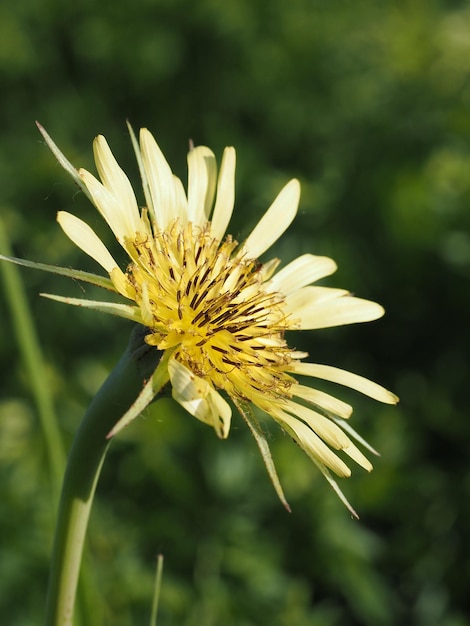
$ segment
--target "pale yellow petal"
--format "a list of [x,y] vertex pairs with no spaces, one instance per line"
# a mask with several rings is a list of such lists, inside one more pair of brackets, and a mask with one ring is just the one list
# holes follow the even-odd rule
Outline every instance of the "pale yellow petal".
[[230,406],[222,396],[215,390],[211,387],[209,387],[208,396],[208,404],[210,401],[213,417],[213,422],[212,424],[219,438],[224,439],[228,437],[230,429],[232,412]]
[[155,221],[160,229],[165,229],[170,221],[175,217],[175,189],[172,170],[153,136],[147,129],[143,128],[140,132],[140,142],[142,159],[150,192],[151,200],[151,206],[148,207]]
[[96,261],[110,274],[114,269],[118,267],[116,262],[103,243],[96,234],[91,227],[79,218],[65,211],[59,211],[57,215],[57,220],[66,235],[83,251]]
[[349,445],[342,450],[346,454],[361,467],[370,473],[372,471],[373,467],[372,463],[367,458],[357,447],[351,440]]
[[140,308],[143,321],[145,325],[152,326],[154,319],[154,317],[150,302],[148,290],[148,285],[147,281],[142,281],[142,298],[140,304]]
[[377,303],[370,301],[348,296],[343,296],[325,300],[321,302],[308,304],[292,311],[292,315],[298,323],[298,328],[305,330],[310,330],[371,321],[378,319],[384,314],[384,309]]
[[119,205],[119,201],[109,190],[88,171],[81,169],[79,172],[82,179],[93,199],[95,205],[113,232],[120,244],[123,245],[126,238],[134,238],[135,231],[131,231]]
[[359,465],[369,472],[374,468],[371,463],[336,423],[325,417],[307,408],[292,402],[288,402],[288,410],[307,423],[314,432],[329,445],[338,450],[342,450],[346,454]]
[[235,199],[235,179],[236,153],[234,147],[226,147],[223,154],[218,180],[217,187],[216,201],[213,213],[211,219],[211,230],[214,237],[220,241],[224,236],[232,215]]
[[310,363],[296,362],[291,371],[301,375],[309,376],[336,383],[356,390],[364,394],[381,402],[389,404],[395,404],[399,401],[397,396],[376,383],[356,374],[331,366]]
[[168,365],[173,398],[192,415],[201,421],[213,427],[220,438],[225,438],[229,435],[231,416],[231,407],[208,382],[198,377],[175,359],[171,358]]
[[181,180],[177,176],[173,176],[175,198],[174,213],[174,218],[179,217],[182,219],[182,223],[187,223],[188,207],[188,203],[185,189]]
[[332,413],[345,419],[349,418],[353,411],[352,406],[322,391],[298,384],[293,384],[290,390],[292,394],[314,404],[329,413]]
[[189,151],[187,159],[188,161],[188,220],[194,224],[202,227],[208,220],[212,208],[217,179],[216,161],[213,152],[208,148],[204,146],[199,146]]
[[250,258],[258,258],[282,235],[292,222],[297,212],[300,195],[300,184],[298,180],[293,179],[283,188],[270,207],[258,223],[242,246],[239,254],[243,254]]
[[136,292],[134,287],[129,281],[126,275],[118,267],[114,267],[110,274],[110,277],[114,286],[119,293],[125,297],[135,301]]
[[126,229],[128,233],[133,233],[140,232],[141,228],[140,216],[134,192],[125,172],[121,169],[113,155],[105,138],[100,135],[94,141],[93,145],[95,161],[100,177],[104,185],[118,200],[122,217],[126,224]]
[[[259,271],[261,280],[264,282],[269,280],[273,275],[280,263],[280,259],[274,258],[264,263],[263,263]],[[270,287],[268,285],[268,290]],[[271,288],[270,291],[273,291]],[[277,291],[275,288],[274,291]]]
[[350,293],[346,290],[342,289],[331,288],[316,286],[306,286],[294,291],[287,295],[284,306],[287,313],[300,317],[311,308],[316,308],[319,303],[338,298],[342,298]]
[[337,270],[337,265],[331,258],[309,254],[305,254],[297,258],[279,271],[271,279],[270,284],[275,291],[279,291],[287,295],[303,287],[332,274]]
[[344,477],[349,477],[351,472],[347,465],[322,441],[320,437],[313,432],[306,424],[282,411],[276,409],[272,414],[273,416],[307,454],[312,459],[319,462],[332,470],[338,475]]
[[286,401],[286,411],[302,420],[320,437],[329,445],[338,450],[346,448],[350,443],[350,439],[337,424],[328,418],[316,412],[309,408],[292,401]]

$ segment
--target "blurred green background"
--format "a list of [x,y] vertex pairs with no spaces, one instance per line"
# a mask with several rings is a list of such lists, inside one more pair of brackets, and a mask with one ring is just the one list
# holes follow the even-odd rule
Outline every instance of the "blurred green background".
[[[95,264],[73,246],[54,221],[57,209],[67,209],[87,220],[113,248],[112,238],[95,211],[54,160],[33,124],[38,118],[73,163],[93,170],[91,141],[102,132],[138,190],[138,175],[124,121],[151,128],[177,174],[185,179],[188,139],[211,146],[219,158],[225,145],[237,146],[237,208],[229,231],[243,239],[290,176],[302,179],[300,216],[271,253],[287,261],[306,251],[335,257],[340,269],[327,283],[383,303],[387,317],[372,324],[306,333],[291,337],[290,344],[309,351],[311,360],[350,369],[380,382],[400,395],[401,405],[392,409],[333,386],[323,388],[354,404],[353,424],[381,453],[370,476],[358,469],[341,485],[362,518],[354,522],[305,455],[275,427],[268,425],[274,457],[293,512],[287,515],[275,497],[255,444],[241,419],[235,416],[230,438],[223,443],[207,428],[165,399],[154,405],[113,444],[100,482],[89,533],[87,579],[80,603],[84,625],[148,625],[156,554],[162,551],[165,562],[159,626],[391,626],[397,624],[461,626],[469,623],[470,422],[468,417],[470,226],[470,8],[467,2],[429,2],[286,0],[125,0],[113,1],[5,0],[0,6],[0,214],[16,257],[97,271]],[[26,626],[41,625],[57,496],[30,376],[19,349],[5,290],[0,290],[0,610],[3,625]],[[53,400],[66,450],[88,403],[126,345],[131,328],[127,322],[41,299],[41,291],[80,297],[92,291],[66,279],[30,270],[21,271],[45,361],[38,369]]]

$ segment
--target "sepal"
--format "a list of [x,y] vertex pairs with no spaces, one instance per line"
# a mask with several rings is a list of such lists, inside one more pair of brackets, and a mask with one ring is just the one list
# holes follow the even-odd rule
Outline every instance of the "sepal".
[[124,318],[137,323],[142,324],[142,319],[139,307],[117,303],[89,300],[69,297],[65,297],[52,294],[42,293],[40,295],[44,297],[58,302],[90,309]]
[[93,202],[90,193],[81,179],[78,170],[72,165],[54,142],[47,132],[37,120],[36,124],[46,143],[62,167],[66,170],[90,201]]
[[67,268],[41,263],[34,262],[10,256],[0,255],[0,260],[8,261],[16,264],[22,266],[43,271],[60,275],[91,284],[96,286],[113,292],[117,291],[113,283],[109,278],[83,271],[71,268]]

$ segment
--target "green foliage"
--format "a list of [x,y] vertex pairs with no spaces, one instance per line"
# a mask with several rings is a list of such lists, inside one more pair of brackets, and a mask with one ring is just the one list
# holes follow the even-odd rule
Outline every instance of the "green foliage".
[[[273,252],[286,261],[306,251],[333,256],[341,268],[329,282],[383,303],[387,311],[385,319],[365,326],[293,335],[291,343],[309,351],[313,360],[343,367],[377,380],[402,396],[399,408],[383,407],[345,391],[341,397],[354,405],[353,425],[382,453],[369,477],[358,472],[342,486],[362,518],[354,523],[310,463],[290,440],[271,427],[273,454],[293,513],[289,516],[278,503],[246,425],[236,417],[229,441],[219,442],[211,431],[166,400],[156,403],[113,444],[99,487],[90,529],[87,563],[90,574],[81,604],[89,626],[149,624],[156,554],[166,556],[158,625],[213,626],[391,626],[398,624],[464,626],[467,622],[469,492],[467,395],[469,340],[470,211],[470,11],[465,2],[327,2],[319,0],[199,0],[130,0],[64,3],[5,0],[0,7],[0,76],[1,88],[0,212],[16,256],[96,272],[97,268],[65,238],[53,219],[58,208],[70,210],[87,220],[119,254],[97,213],[55,163],[33,124],[38,118],[74,165],[92,168],[91,139],[103,132],[127,173],[139,181],[124,120],[151,128],[178,175],[184,176],[188,139],[211,146],[219,157],[225,144],[237,146],[237,207],[230,232],[243,239],[288,178],[300,176],[303,192],[299,217]],[[56,502],[44,436],[4,291],[0,294],[0,542],[0,611],[2,623],[29,626],[41,623]],[[66,448],[91,397],[126,346],[130,326],[126,322],[40,299],[39,291],[82,297],[94,290],[50,274],[21,270],[44,355],[43,378],[54,401]]]

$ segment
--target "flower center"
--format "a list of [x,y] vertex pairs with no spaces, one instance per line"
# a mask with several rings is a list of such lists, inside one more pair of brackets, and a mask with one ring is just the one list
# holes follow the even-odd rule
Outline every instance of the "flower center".
[[176,219],[168,229],[150,236],[137,236],[133,242],[126,242],[133,260],[127,271],[127,276],[136,293],[135,300],[140,307],[144,321],[151,331],[147,338],[148,343],[162,349],[175,347],[175,357],[195,374],[212,382],[215,387],[224,389],[232,396],[253,400],[255,395],[264,394],[285,396],[293,381],[284,371],[292,357],[284,339],[284,332],[288,327],[281,294],[265,289],[261,263],[233,253],[239,244],[229,236],[221,243],[210,235],[210,223],[204,228],[197,228],[190,223],[182,228]]

